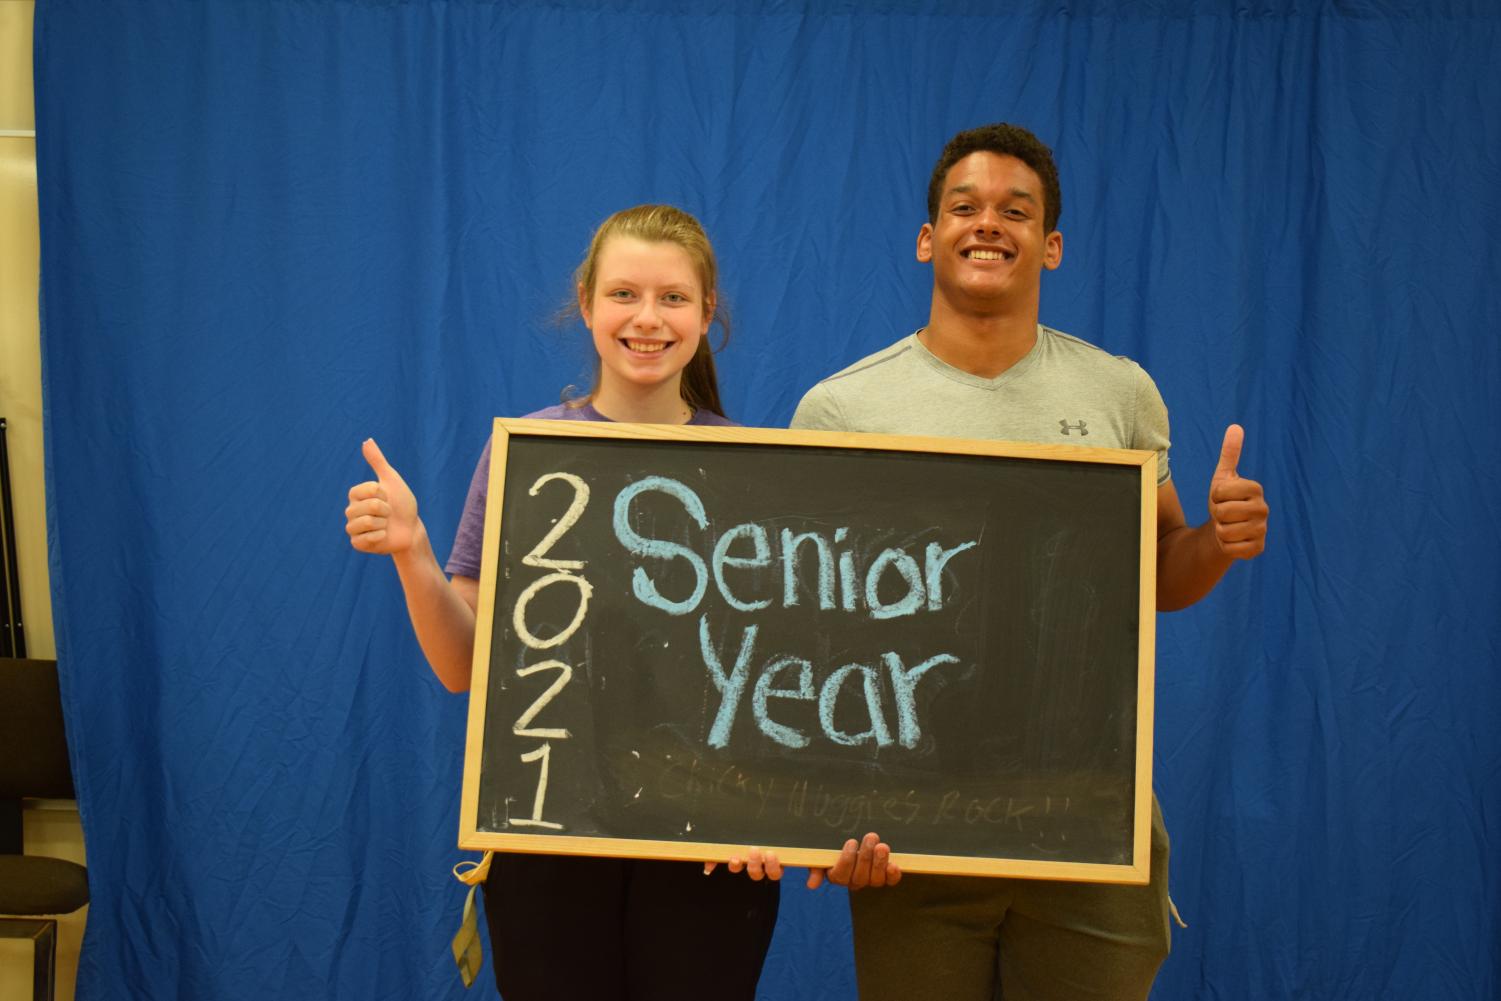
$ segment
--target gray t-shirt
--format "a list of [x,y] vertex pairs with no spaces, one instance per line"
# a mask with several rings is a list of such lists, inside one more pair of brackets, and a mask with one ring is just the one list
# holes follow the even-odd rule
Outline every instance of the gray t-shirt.
[[996,378],[983,378],[954,367],[939,359],[913,334],[823,380],[810,389],[796,409],[792,428],[939,436],[1157,451],[1159,485],[1168,481],[1169,424],[1167,410],[1153,381],[1137,363],[1040,324],[1036,343],[1029,353]]

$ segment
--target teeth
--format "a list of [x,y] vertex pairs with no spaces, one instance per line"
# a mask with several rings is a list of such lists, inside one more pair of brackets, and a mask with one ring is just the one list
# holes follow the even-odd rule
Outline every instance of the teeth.
[[975,249],[970,251],[968,255],[970,259],[979,260],[1000,260],[1003,256],[1001,252],[997,251]]
[[663,342],[639,341],[625,341],[627,347],[634,352],[639,353],[657,353],[665,349],[667,345]]

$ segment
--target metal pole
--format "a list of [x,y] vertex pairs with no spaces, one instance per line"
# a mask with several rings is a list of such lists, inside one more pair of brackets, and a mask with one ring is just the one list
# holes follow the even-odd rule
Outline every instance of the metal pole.
[[6,435],[7,421],[0,416],[0,530],[0,548],[4,554],[4,591],[5,605],[0,633],[0,649],[4,656],[25,658],[26,651],[23,627],[19,572],[16,551],[16,538]]

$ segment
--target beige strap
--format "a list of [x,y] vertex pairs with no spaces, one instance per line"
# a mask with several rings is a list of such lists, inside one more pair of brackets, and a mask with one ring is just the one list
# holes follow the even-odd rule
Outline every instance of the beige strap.
[[475,902],[476,892],[488,876],[494,852],[487,851],[479,861],[465,860],[453,866],[452,872],[456,879],[470,887],[465,900],[460,926],[451,943],[451,949],[462,980],[466,988],[471,988],[483,964],[483,947],[478,930]]
[[486,851],[479,861],[467,860],[462,861],[453,866],[452,873],[457,880],[471,887],[475,887],[484,882],[488,875],[494,854],[494,851]]
[[465,901],[462,920],[459,930],[452,940],[451,949],[462,980],[466,989],[471,987],[478,975],[483,963],[483,949],[478,931],[474,902],[478,886],[471,886]]

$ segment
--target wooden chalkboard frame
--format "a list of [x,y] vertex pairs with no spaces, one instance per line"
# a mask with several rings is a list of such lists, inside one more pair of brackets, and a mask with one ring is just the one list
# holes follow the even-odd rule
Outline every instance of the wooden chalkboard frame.
[[[1137,467],[1140,476],[1139,589],[1134,790],[1132,794],[1131,862],[1122,864],[909,853],[895,836],[893,858],[905,871],[1136,884],[1149,882],[1154,694],[1157,458],[1154,452],[947,438],[731,427],[683,426],[497,418],[494,423],[487,508],[462,788],[459,847],[474,850],[717,861],[745,855],[751,845],[529,833],[510,833],[481,830],[479,820],[481,766],[492,656],[493,628],[509,444],[513,436],[612,439],[720,444],[730,448],[746,443],[891,452],[895,462],[906,452],[990,456],[1046,462],[1095,463]],[[838,859],[838,849],[803,845],[759,845],[774,850],[785,865],[829,866]],[[810,834],[820,842],[838,840],[810,827]]]

